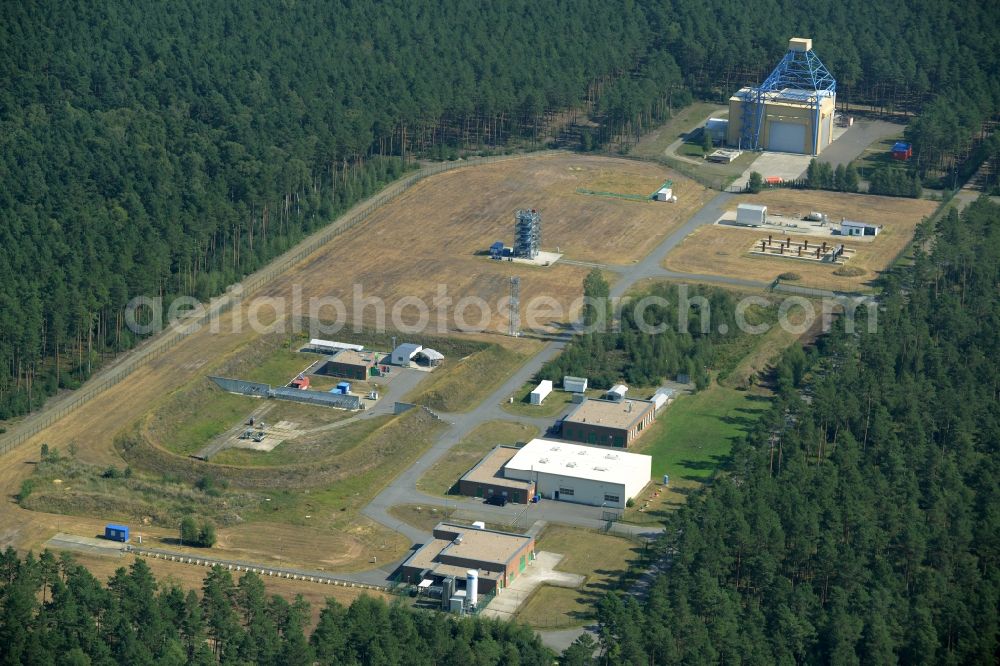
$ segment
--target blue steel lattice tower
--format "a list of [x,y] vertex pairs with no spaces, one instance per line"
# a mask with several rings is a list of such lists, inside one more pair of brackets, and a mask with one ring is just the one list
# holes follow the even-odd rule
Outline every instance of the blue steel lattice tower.
[[789,41],[789,49],[761,86],[744,88],[735,95],[743,101],[740,116],[740,146],[746,150],[761,150],[760,134],[765,121],[765,107],[770,100],[782,100],[806,105],[814,118],[812,125],[813,134],[812,145],[818,145],[820,126],[820,106],[824,98],[835,98],[836,81],[812,49],[812,39],[794,38]]
[[515,235],[513,251],[515,257],[534,259],[538,256],[540,241],[540,214],[534,209],[529,210],[517,210],[515,217]]

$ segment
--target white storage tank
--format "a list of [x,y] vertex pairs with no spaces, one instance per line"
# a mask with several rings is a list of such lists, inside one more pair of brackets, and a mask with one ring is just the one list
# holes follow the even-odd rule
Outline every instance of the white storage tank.
[[478,571],[470,569],[467,573],[466,597],[470,608],[475,608],[478,601]]

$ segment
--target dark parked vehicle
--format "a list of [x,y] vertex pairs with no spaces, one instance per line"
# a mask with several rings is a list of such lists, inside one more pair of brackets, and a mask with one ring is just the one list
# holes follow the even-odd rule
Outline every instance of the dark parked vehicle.
[[500,495],[493,495],[486,499],[486,503],[490,504],[495,506],[504,507],[508,501],[506,496]]

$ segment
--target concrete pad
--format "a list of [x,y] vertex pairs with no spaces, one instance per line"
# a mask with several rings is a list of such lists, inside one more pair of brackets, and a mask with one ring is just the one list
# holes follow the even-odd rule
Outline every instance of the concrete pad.
[[813,156],[809,155],[786,153],[764,152],[755,160],[733,184],[733,187],[745,187],[753,170],[760,173],[763,178],[778,177],[784,180],[796,180],[806,171]]
[[511,585],[500,592],[480,614],[484,617],[511,619],[520,607],[540,585],[546,584],[559,587],[576,588],[585,582],[585,576],[554,570],[564,555],[540,550],[532,562],[516,577]]
[[523,257],[516,257],[508,258],[514,263],[518,263],[539,266],[548,266],[554,264],[563,256],[562,253],[550,252],[540,250],[535,258],[531,259]]
[[125,544],[100,538],[87,537],[63,533],[57,533],[43,545],[47,548],[57,550],[71,550],[91,554],[118,556],[125,550]]

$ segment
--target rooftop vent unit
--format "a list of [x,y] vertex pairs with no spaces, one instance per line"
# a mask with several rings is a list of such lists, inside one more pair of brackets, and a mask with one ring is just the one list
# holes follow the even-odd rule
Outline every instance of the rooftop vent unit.
[[577,465],[577,463],[573,461],[571,461],[567,463],[566,466],[570,468],[575,468]]
[[595,471],[599,471],[602,472],[607,471],[607,468],[602,466],[596,466],[593,468]]

